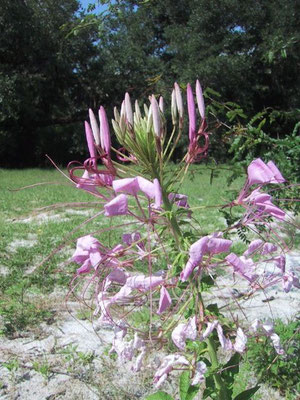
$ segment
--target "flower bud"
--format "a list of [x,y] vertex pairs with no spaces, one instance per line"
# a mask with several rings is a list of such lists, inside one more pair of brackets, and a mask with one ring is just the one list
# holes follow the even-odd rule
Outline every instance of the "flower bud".
[[120,119],[120,115],[118,110],[117,107],[114,107],[114,117],[116,122],[119,123]]
[[134,123],[137,124],[140,122],[141,118],[141,113],[139,105],[137,99],[135,102],[135,108],[134,119]]
[[190,84],[188,82],[187,89],[187,103],[188,107],[189,125],[189,137],[190,143],[194,140],[196,133],[196,112],[194,98],[193,92]]
[[151,104],[153,119],[153,123],[154,133],[156,137],[160,138],[161,134],[161,120],[159,107],[156,99],[154,95],[152,95],[151,100]]
[[130,97],[128,93],[126,93],[125,96],[125,110],[127,122],[129,124],[133,127],[133,115],[131,103]]
[[164,113],[164,100],[162,96],[160,96],[159,101],[159,108],[162,114]]
[[176,81],[174,85],[175,89],[176,106],[177,104],[178,113],[181,120],[183,117],[184,112],[183,101],[181,91],[179,86]]
[[205,107],[203,95],[202,89],[200,83],[198,79],[196,82],[196,93],[197,103],[200,115],[203,120],[205,117]]
[[172,92],[171,103],[171,107],[172,121],[173,125],[175,125],[177,121],[177,113],[176,100],[175,91],[174,88]]
[[100,129],[100,141],[102,149],[108,154],[110,154],[111,141],[110,138],[109,126],[105,110],[103,106],[101,106],[99,111]]
[[95,141],[97,145],[100,145],[100,133],[98,124],[95,116],[92,110],[93,109],[89,109],[89,115],[91,127],[94,138]]
[[153,121],[152,108],[152,107],[151,104],[148,110],[147,126],[147,132],[151,132],[150,131],[152,127]]

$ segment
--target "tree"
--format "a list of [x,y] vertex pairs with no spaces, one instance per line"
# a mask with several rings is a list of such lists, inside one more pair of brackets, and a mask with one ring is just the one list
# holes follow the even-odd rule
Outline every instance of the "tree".
[[0,142],[1,164],[13,166],[29,166],[41,162],[46,151],[50,152],[59,146],[62,154],[57,154],[59,160],[71,142],[72,134],[70,128],[82,121],[86,114],[86,109],[93,95],[90,84],[86,79],[90,69],[90,65],[97,62],[97,56],[93,42],[96,38],[95,33],[92,29],[82,31],[76,36],[67,36],[68,31],[61,29],[64,23],[74,24],[79,17],[76,13],[79,7],[77,0],[52,1],[42,0],[17,0],[13,2],[9,0],[3,0],[1,4],[0,21],[0,99],[1,106],[0,115]]

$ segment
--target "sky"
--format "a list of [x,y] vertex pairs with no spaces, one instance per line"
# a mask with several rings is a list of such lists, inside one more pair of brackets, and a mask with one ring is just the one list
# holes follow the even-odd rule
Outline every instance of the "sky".
[[89,4],[96,4],[97,6],[94,12],[103,11],[106,9],[106,6],[98,5],[98,4],[97,0],[79,0],[79,1],[82,6],[82,7],[86,9],[87,8]]

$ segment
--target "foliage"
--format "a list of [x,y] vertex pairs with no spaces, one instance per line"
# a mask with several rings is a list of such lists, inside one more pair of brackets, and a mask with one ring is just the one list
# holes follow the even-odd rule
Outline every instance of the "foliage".
[[253,339],[249,343],[248,360],[256,373],[260,381],[265,382],[269,385],[279,390],[284,395],[299,395],[300,391],[299,377],[300,363],[300,322],[298,321],[291,322],[287,324],[279,320],[276,325],[276,333],[280,336],[287,354],[283,357],[278,357],[274,349],[266,345],[266,341]]
[[[100,1],[102,6],[98,12],[93,0],[87,12],[80,9],[77,0],[51,1],[16,1],[2,0],[0,7],[0,105],[0,146],[1,166],[20,166],[45,165],[44,154],[49,153],[57,162],[64,163],[71,156],[78,159],[83,153],[83,141],[80,134],[81,121],[86,117],[86,109],[90,107],[95,110],[99,105],[118,104],[126,90],[134,96],[146,98],[151,93],[166,94],[174,80],[179,80],[183,89],[194,76],[201,77],[203,85],[219,92],[224,102],[235,102],[241,105],[228,113],[228,118],[243,117],[243,113],[254,115],[262,109],[270,107],[277,112],[284,113],[279,132],[271,132],[271,137],[283,139],[291,132],[297,116],[293,115],[298,102],[299,75],[297,69],[299,62],[299,5],[293,0],[260,2],[247,0],[242,4],[236,0],[217,1],[185,0],[179,2],[151,0]],[[224,145],[220,146],[216,143],[211,149],[211,154],[218,160],[224,160]],[[187,145],[186,139],[182,139],[172,158],[177,161]]]

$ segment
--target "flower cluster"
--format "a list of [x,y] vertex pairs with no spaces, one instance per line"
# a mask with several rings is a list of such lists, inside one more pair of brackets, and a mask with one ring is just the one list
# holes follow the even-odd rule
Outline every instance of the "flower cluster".
[[[266,191],[269,185],[282,185],[285,180],[273,162],[264,163],[261,159],[254,160],[248,167],[246,182],[237,199],[227,206],[240,208],[242,214],[234,226],[206,235],[191,231],[187,234],[182,228],[180,218],[192,220],[192,212],[186,195],[178,193],[174,189],[176,183],[184,178],[191,163],[207,155],[209,144],[204,102],[201,86],[197,80],[195,97],[190,83],[186,87],[189,128],[189,146],[181,164],[169,174],[168,164],[182,134],[184,125],[184,103],[180,87],[176,82],[171,98],[172,132],[168,136],[163,97],[150,96],[150,104],[144,106],[143,114],[137,100],[133,108],[127,92],[119,112],[115,107],[112,123],[116,137],[121,146],[113,158],[108,121],[103,106],[99,111],[99,125],[91,109],[89,113],[90,123],[85,122],[85,131],[90,156],[82,165],[69,164],[70,175],[78,188],[85,190],[98,198],[104,218],[111,218],[111,230],[134,226],[133,231],[124,233],[121,239],[111,247],[90,235],[79,238],[72,260],[79,265],[75,278],[89,281],[94,290],[94,316],[98,327],[109,325],[116,330],[111,350],[116,353],[122,362],[135,360],[133,369],[138,372],[147,362],[148,348],[165,346],[170,338],[175,348],[175,352],[165,355],[154,375],[155,388],[160,387],[173,369],[179,368],[190,371],[191,386],[205,381],[208,374],[212,374],[216,387],[217,398],[230,398],[230,389],[220,371],[221,365],[217,357],[217,348],[221,347],[229,356],[235,353],[242,354],[246,350],[248,337],[263,335],[268,336],[278,354],[284,354],[283,349],[271,323],[258,320],[247,326],[234,320],[227,320],[217,307],[205,303],[202,294],[207,290],[213,290],[215,278],[221,269],[228,274],[229,270],[238,275],[249,285],[249,297],[259,290],[281,283],[285,292],[291,291],[292,287],[300,288],[299,280],[293,271],[287,271],[285,267],[285,245],[275,231],[287,218],[286,213],[273,203],[271,197]],[[250,227],[253,239],[243,254],[235,254],[232,250],[235,238],[235,230],[240,227]],[[135,326],[134,312],[143,312],[149,315],[148,323]],[[112,225],[121,215],[125,224]],[[77,170],[83,171],[82,177],[76,174]],[[197,128],[197,108],[199,123]],[[271,268],[261,268],[266,264]]]

